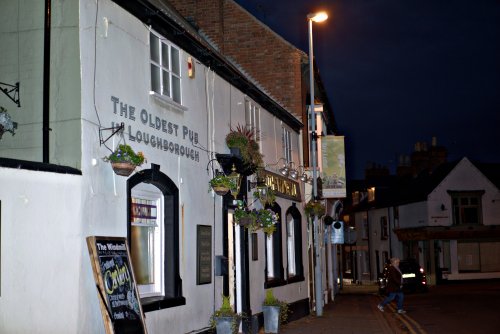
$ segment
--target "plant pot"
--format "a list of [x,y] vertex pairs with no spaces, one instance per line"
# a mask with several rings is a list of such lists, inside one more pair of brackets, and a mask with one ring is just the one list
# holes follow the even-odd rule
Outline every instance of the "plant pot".
[[280,306],[265,306],[267,305],[263,306],[264,328],[264,332],[267,333],[279,333],[280,317]]
[[215,318],[216,328],[216,333],[219,334],[229,334],[238,333],[240,319],[235,319],[235,317],[228,316],[226,317],[217,317]]
[[245,218],[240,218],[238,222],[239,225],[242,226],[250,226],[253,222],[252,218],[248,217],[243,217]]
[[241,157],[241,151],[239,147],[230,147],[230,154],[233,156],[237,157]]
[[212,188],[216,194],[222,196],[226,195],[229,191],[230,189],[228,187],[218,186],[212,186]]
[[136,166],[136,165],[133,164],[128,162],[112,162],[111,164],[114,172],[118,175],[123,176],[129,176],[135,170]]

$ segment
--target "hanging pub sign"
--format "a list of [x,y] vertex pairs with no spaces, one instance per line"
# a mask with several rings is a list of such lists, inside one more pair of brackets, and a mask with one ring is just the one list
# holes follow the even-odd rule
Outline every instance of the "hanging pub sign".
[[147,334],[144,318],[131,262],[126,238],[114,237],[103,237],[91,236],[86,238],[100,303],[99,302],[104,323],[106,334],[124,334],[128,333],[141,334]]
[[323,198],[346,198],[346,180],[345,159],[344,136],[329,136],[325,136],[321,138],[321,155],[322,171],[321,175],[322,183],[322,192]]

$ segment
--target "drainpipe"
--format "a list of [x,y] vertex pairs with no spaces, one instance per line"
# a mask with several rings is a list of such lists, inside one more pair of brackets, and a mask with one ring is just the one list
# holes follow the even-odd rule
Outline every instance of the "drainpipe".
[[51,0],[45,0],[45,12],[44,35],[44,50],[43,73],[43,104],[42,127],[42,137],[43,163],[49,163],[49,119],[50,85],[50,65],[51,19]]

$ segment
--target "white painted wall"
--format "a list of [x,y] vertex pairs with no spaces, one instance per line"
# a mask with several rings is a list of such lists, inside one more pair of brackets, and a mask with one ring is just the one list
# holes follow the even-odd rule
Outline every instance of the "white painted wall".
[[[174,106],[149,95],[149,61],[148,28],[111,1],[99,1],[98,13],[95,1],[80,1],[78,9],[75,0],[65,6],[54,0],[53,5],[62,15],[64,7],[72,16],[79,9],[79,24],[68,27],[68,35],[62,23],[58,32],[61,43],[75,37],[74,30],[78,29],[79,54],[66,63],[66,50],[60,46],[53,50],[61,68],[68,66],[64,73],[73,73],[73,82],[57,89],[55,99],[62,98],[61,106],[68,106],[66,93],[74,99],[71,106],[81,114],[80,127],[72,133],[64,133],[74,150],[81,155],[81,160],[72,167],[81,167],[82,176],[0,168],[1,237],[0,333],[103,333],[104,329],[85,239],[89,235],[126,236],[127,227],[126,206],[126,178],[114,175],[109,163],[102,161],[111,151],[99,143],[99,124],[105,128],[117,123],[125,122],[125,142],[145,154],[148,162],[139,169],[150,168],[152,163],[160,165],[160,170],[173,180],[180,192],[180,219],[179,238],[180,274],[187,305],[146,313],[148,333],[185,333],[206,328],[214,307],[219,306],[222,283],[220,277],[213,277],[213,284],[196,285],[196,224],[213,226],[213,256],[222,254],[221,198],[207,191],[210,177],[206,166],[213,156],[205,151],[228,153],[224,138],[230,125],[244,122],[244,93],[232,87],[208,68],[196,62],[196,76],[192,80],[186,77],[186,62],[188,54],[182,53],[182,73],[183,107]],[[260,312],[264,293],[264,234],[259,232],[259,261],[251,262],[251,307],[254,312]],[[264,125],[266,162],[273,163],[281,148],[281,132],[276,132],[279,121],[262,109],[261,121]],[[199,161],[156,148],[137,139],[137,131],[194,149],[198,153]],[[307,280],[274,289],[276,297],[291,302],[307,298]],[[148,116],[161,118],[178,126],[178,133],[169,134],[141,122],[141,112]],[[183,126],[197,133],[198,141],[194,148],[189,138],[183,137]],[[304,274],[308,278],[307,249],[303,246]],[[113,149],[119,142],[120,136],[114,136],[105,144]],[[291,204],[290,200],[278,199],[284,212]],[[303,215],[303,243],[307,241],[305,215]],[[120,102],[127,105],[127,115],[120,115]],[[286,265],[286,242],[283,246],[284,265]],[[135,120],[130,115],[131,107],[135,109]],[[82,148],[74,148],[74,143],[80,142]],[[298,135],[294,134],[294,142],[299,143]],[[102,137],[106,138],[112,133],[104,132]],[[97,31],[93,26],[97,18]],[[59,152],[67,152],[63,146]]]

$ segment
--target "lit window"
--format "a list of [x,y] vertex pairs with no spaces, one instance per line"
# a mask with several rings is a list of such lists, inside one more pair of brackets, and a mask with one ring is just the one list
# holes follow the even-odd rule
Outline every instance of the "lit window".
[[265,235],[266,241],[266,288],[270,287],[284,284],[283,278],[284,274],[283,266],[282,251],[282,244],[281,209],[278,204],[275,203],[272,207],[267,207],[279,215],[279,219],[276,225],[276,229],[272,235]]
[[288,214],[286,218],[287,224],[287,245],[288,275],[293,277],[296,273],[295,252],[295,226],[293,217],[289,214]]
[[286,241],[287,245],[287,272],[288,276],[287,281],[288,283],[300,281],[304,280],[303,272],[302,253],[302,236],[301,232],[302,220],[300,212],[294,204],[286,211],[286,226],[287,230],[286,233],[287,237]]
[[129,222],[127,231],[132,262],[143,309],[146,312],[185,304],[185,299],[182,295],[182,282],[179,272],[179,236],[178,189],[172,180],[159,171],[159,166],[152,163],[152,167],[135,174],[127,180],[128,218]]
[[157,188],[147,184],[142,184],[132,189],[131,222],[131,255],[134,266],[134,272],[141,297],[159,295],[163,295],[162,273],[164,260],[162,254],[163,245],[162,220],[162,194]]
[[181,104],[181,71],[180,52],[178,48],[174,46],[161,36],[153,32],[150,32],[150,52],[151,74],[151,91],[157,94],[171,98],[174,101]]

